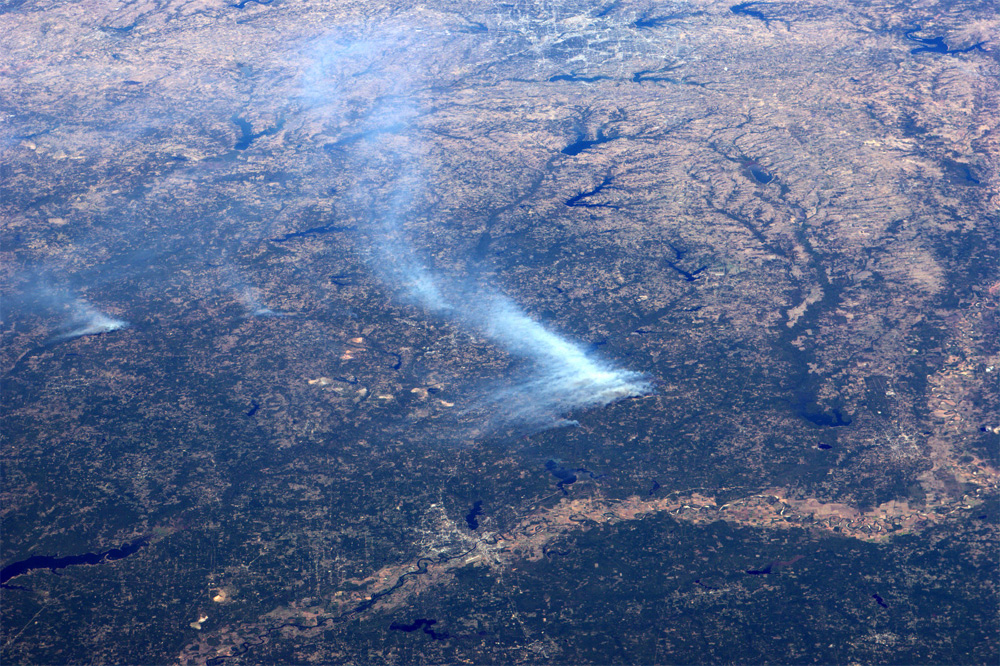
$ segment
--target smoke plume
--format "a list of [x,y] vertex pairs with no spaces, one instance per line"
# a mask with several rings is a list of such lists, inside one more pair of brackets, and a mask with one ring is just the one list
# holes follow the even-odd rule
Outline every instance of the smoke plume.
[[[421,114],[416,90],[426,93],[426,74],[415,64],[404,77],[396,63],[381,61],[398,56],[397,34],[391,39],[347,41],[334,40],[304,77],[304,99],[332,125],[343,125],[341,96],[350,83],[345,77],[357,80],[362,74],[387,77],[367,85],[383,90],[382,101],[371,108],[343,150],[354,173],[374,173],[390,179],[382,201],[373,198],[374,187],[359,187],[352,195],[372,212],[369,233],[376,270],[397,292],[432,315],[444,318],[488,340],[518,361],[517,378],[506,378],[500,385],[482,393],[464,412],[485,421],[486,429],[509,428],[536,430],[575,423],[565,417],[576,410],[602,407],[619,400],[648,394],[652,391],[650,381],[640,373],[618,367],[587,352],[583,346],[560,334],[527,312],[497,288],[467,275],[452,276],[436,271],[413,246],[406,222],[426,207],[419,199],[428,173],[414,119]],[[421,63],[420,40],[404,46],[409,63]]]

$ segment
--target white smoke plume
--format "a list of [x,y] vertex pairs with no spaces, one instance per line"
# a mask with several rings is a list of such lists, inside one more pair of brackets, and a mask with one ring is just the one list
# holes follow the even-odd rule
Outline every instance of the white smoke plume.
[[620,368],[587,352],[583,346],[557,333],[527,313],[512,300],[491,287],[479,284],[463,285],[445,277],[436,275],[417,261],[413,249],[398,242],[392,245],[392,255],[395,259],[393,274],[400,279],[396,286],[409,298],[430,312],[455,322],[485,338],[524,363],[524,375],[520,380],[494,389],[483,395],[466,412],[470,414],[479,414],[488,421],[489,429],[508,427],[536,430],[574,424],[564,417],[575,410],[602,407],[620,400],[649,394],[653,391],[650,379],[640,373]]
[[264,304],[261,298],[259,289],[248,285],[244,285],[235,290],[236,296],[244,306],[249,314],[253,316],[278,316],[279,314]]
[[[339,96],[348,86],[344,76],[358,77],[358,72],[371,72],[387,78],[368,85],[382,90],[385,101],[370,111],[354,134],[357,138],[343,149],[354,173],[394,173],[393,182],[385,201],[372,200],[372,187],[352,194],[373,212],[369,237],[374,248],[374,265],[383,278],[404,296],[431,314],[450,320],[479,335],[520,361],[520,379],[509,380],[482,394],[464,413],[484,421],[478,432],[499,428],[536,430],[575,424],[564,417],[577,410],[603,407],[617,401],[652,393],[651,381],[640,373],[620,368],[587,352],[583,346],[551,330],[496,288],[464,276],[450,276],[439,273],[421,258],[409,239],[405,220],[416,214],[426,167],[420,157],[422,151],[414,122],[420,108],[413,91],[425,84],[426,73],[420,72],[420,42],[398,46],[403,31],[386,39],[384,27],[380,40],[345,42],[343,38],[334,39],[305,78],[303,99],[330,124],[343,126]],[[399,48],[404,49],[412,71],[408,78],[399,76],[400,69],[379,59],[397,57]]]
[[292,317],[294,313],[274,310],[265,303],[261,290],[247,282],[235,269],[227,267],[221,271],[220,276],[223,282],[243,306],[248,317]]
[[649,379],[640,373],[616,367],[606,361],[587,353],[581,345],[554,332],[538,321],[532,318],[510,299],[487,289],[479,289],[472,294],[468,306],[458,318],[514,356],[527,362],[526,374],[521,380],[486,394],[472,409],[483,414],[494,427],[520,426],[535,429],[576,424],[565,419],[566,415],[576,410],[601,407],[623,399],[645,395],[653,391]]
[[128,326],[128,322],[111,316],[100,311],[80,297],[65,305],[68,312],[68,317],[57,333],[52,336],[50,342],[60,342],[84,336],[102,334],[122,329]]

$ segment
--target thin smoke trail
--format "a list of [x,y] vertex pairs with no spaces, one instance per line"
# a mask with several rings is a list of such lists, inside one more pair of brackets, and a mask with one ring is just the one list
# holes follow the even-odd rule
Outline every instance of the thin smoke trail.
[[236,289],[236,293],[237,297],[244,306],[249,314],[253,316],[273,316],[279,314],[264,304],[261,298],[259,290],[248,285],[244,285]]
[[43,347],[86,336],[100,335],[129,327],[129,322],[115,317],[97,308],[82,296],[77,295],[54,279],[46,268],[40,267],[15,273],[12,280],[12,288],[3,298],[4,314],[29,321],[36,318],[41,328],[49,330],[48,337],[37,344]]
[[262,318],[273,317],[292,317],[294,313],[274,310],[265,303],[260,289],[250,284],[231,267],[226,267],[221,272],[222,281],[235,296],[244,308],[248,317],[258,317]]
[[[449,279],[422,261],[408,236],[404,220],[416,210],[415,200],[426,177],[421,145],[411,125],[419,115],[414,93],[422,75],[418,70],[407,77],[378,81],[388,102],[370,109],[358,140],[351,143],[349,160],[356,172],[395,173],[390,194],[383,202],[369,201],[368,209],[382,208],[370,223],[375,269],[396,290],[431,314],[450,320],[480,335],[520,361],[520,379],[483,393],[465,413],[486,421],[486,429],[513,427],[535,430],[575,423],[564,418],[571,412],[583,409],[603,407],[619,400],[651,394],[651,381],[640,373],[618,367],[587,352],[584,347],[550,329],[496,289],[464,279]],[[391,50],[393,41],[363,40],[353,43],[339,42],[321,58],[320,65],[311,70],[306,80],[304,97],[316,104],[317,112],[328,115],[336,107],[345,72],[378,72],[390,70],[381,59]],[[364,189],[359,183],[355,196],[361,201]],[[316,91],[327,84],[328,96]],[[408,62],[420,61],[408,52]],[[324,85],[324,70],[332,80]]]
[[563,418],[570,412],[582,409],[602,407],[622,399],[646,395],[652,391],[649,379],[639,373],[619,368],[586,352],[581,345],[557,334],[527,314],[512,301],[503,296],[484,293],[483,297],[488,306],[481,310],[478,325],[484,334],[513,355],[528,361],[530,365],[527,377],[514,385],[496,390],[483,399],[480,409],[490,414],[495,426],[518,425],[537,428],[576,424]]
[[602,407],[626,398],[643,396],[652,392],[652,385],[648,377],[640,373],[620,368],[587,352],[583,346],[555,332],[527,313],[511,299],[493,289],[479,285],[461,287],[450,283],[416,262],[412,248],[401,248],[407,253],[403,287],[407,295],[431,313],[441,316],[479,334],[524,364],[522,379],[484,393],[466,412],[488,420],[488,429],[511,427],[535,430],[575,424],[564,417],[576,410]]
[[69,304],[70,315],[68,320],[61,328],[61,332],[56,334],[51,338],[49,342],[61,342],[80,337],[106,333],[122,329],[128,326],[128,322],[110,316],[100,311],[82,299],[79,298]]

